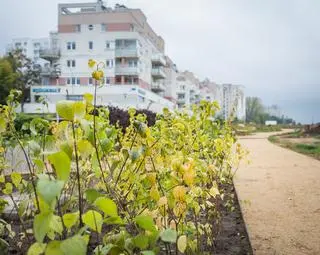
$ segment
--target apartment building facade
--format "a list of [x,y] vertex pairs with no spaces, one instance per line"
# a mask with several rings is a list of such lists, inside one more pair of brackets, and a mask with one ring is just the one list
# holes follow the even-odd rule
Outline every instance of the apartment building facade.
[[36,64],[43,66],[48,62],[40,57],[40,53],[41,49],[50,47],[49,39],[47,38],[40,38],[36,39],[30,38],[14,38],[11,43],[7,46],[6,51],[7,53],[13,50],[18,49],[22,50],[23,54],[28,58],[30,59]]
[[[31,39],[23,38],[13,40],[9,48],[21,48],[26,55],[42,66],[41,73],[42,80],[41,85],[31,87],[30,103],[25,103],[25,112],[36,112],[40,107],[41,111],[55,112],[55,103],[60,100],[82,100],[84,93],[92,93],[95,83],[91,76],[92,71],[88,67],[88,60],[93,59],[97,61],[105,76],[101,82],[97,93],[99,105],[114,105],[123,108],[133,107],[138,108],[146,108],[159,112],[165,107],[171,109],[188,107],[193,104],[197,104],[202,100],[217,101],[222,107],[225,118],[231,115],[231,106],[241,92],[233,89],[227,89],[208,80],[202,82],[190,71],[179,72],[176,65],[165,53],[165,43],[161,36],[157,35],[148,23],[145,14],[139,9],[130,9],[123,5],[118,4],[113,8],[107,7],[99,0],[93,3],[58,4],[58,27],[57,32],[51,32],[49,38],[39,39]],[[39,103],[40,98],[45,98],[48,104],[48,110]],[[238,111],[240,117],[242,109],[240,105]]]
[[[58,98],[73,99],[81,100],[83,93],[91,91],[95,81],[91,77],[91,71],[87,64],[89,59],[95,59],[105,75],[104,79],[100,82],[100,86],[110,88],[107,90],[99,89],[98,94],[104,99],[101,103],[126,107],[147,108],[154,107],[158,112],[161,107],[175,108],[174,95],[166,89],[166,85],[171,86],[172,77],[166,83],[166,70],[171,70],[172,63],[167,64],[164,49],[164,40],[154,32],[143,13],[140,9],[130,9],[122,5],[117,5],[113,8],[106,7],[101,0],[93,3],[58,4],[58,31],[50,34],[48,45],[43,46],[39,52],[39,56],[46,61],[41,72],[42,82],[41,86],[34,86],[31,90],[31,104],[36,104],[40,96],[44,96],[49,104],[54,104]],[[128,100],[131,93],[134,99]],[[29,105],[31,110],[36,107]],[[56,89],[50,87],[55,85]]]
[[246,110],[245,102],[244,87],[240,85],[226,84],[222,84],[222,97],[221,112],[224,119],[236,118],[240,120],[245,120],[245,108]]

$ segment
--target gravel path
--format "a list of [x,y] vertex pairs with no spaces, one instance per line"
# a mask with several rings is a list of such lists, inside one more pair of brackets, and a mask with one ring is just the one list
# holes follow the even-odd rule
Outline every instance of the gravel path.
[[250,151],[249,160],[252,162],[248,165],[243,164],[238,171],[235,181],[235,185],[241,205],[250,240],[255,254],[277,255],[284,254],[292,255],[312,254],[316,255],[320,254],[320,161],[309,157],[280,147],[269,142],[267,139],[270,133],[262,133],[251,136],[240,138],[241,143]]

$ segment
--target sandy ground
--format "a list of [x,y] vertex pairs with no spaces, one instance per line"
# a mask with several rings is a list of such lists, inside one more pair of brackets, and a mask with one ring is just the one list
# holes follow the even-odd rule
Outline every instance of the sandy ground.
[[249,158],[252,164],[241,166],[235,179],[235,185],[241,205],[250,240],[255,254],[278,255],[286,254],[290,255],[311,254],[317,255],[320,254],[320,161],[298,153],[280,147],[269,142],[266,138],[272,134],[269,133],[263,133],[245,137],[240,139],[243,146],[250,150]]

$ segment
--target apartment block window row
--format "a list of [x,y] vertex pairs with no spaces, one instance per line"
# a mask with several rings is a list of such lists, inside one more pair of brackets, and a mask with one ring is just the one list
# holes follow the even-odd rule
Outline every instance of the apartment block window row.
[[74,60],[67,60],[67,67],[76,67],[76,61]]
[[[111,79],[110,77],[106,77],[104,78],[100,81],[100,85],[110,85],[111,83]],[[89,80],[88,85],[94,85],[95,80],[94,79],[90,77]]]
[[76,48],[76,42],[67,42],[67,49],[70,50],[75,50]]
[[67,78],[67,84],[70,85],[80,85],[80,78],[74,77],[70,77],[72,78]]

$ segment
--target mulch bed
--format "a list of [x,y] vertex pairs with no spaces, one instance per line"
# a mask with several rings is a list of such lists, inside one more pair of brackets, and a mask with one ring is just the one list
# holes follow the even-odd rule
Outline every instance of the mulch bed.
[[[233,203],[234,209],[231,213],[226,207],[222,206],[220,210],[221,216],[221,221],[220,232],[215,241],[214,251],[204,254],[227,255],[249,255],[253,254],[251,245],[249,240],[244,221],[242,215],[238,199],[233,184],[230,184],[224,187],[227,192],[229,196],[233,197]],[[12,240],[8,240],[10,244],[9,250],[5,251],[0,246],[0,255],[8,254],[12,254],[19,255],[26,254],[27,247],[24,247],[21,249],[16,246],[19,240],[17,236]],[[14,230],[19,230],[19,222],[15,221],[11,222]]]

